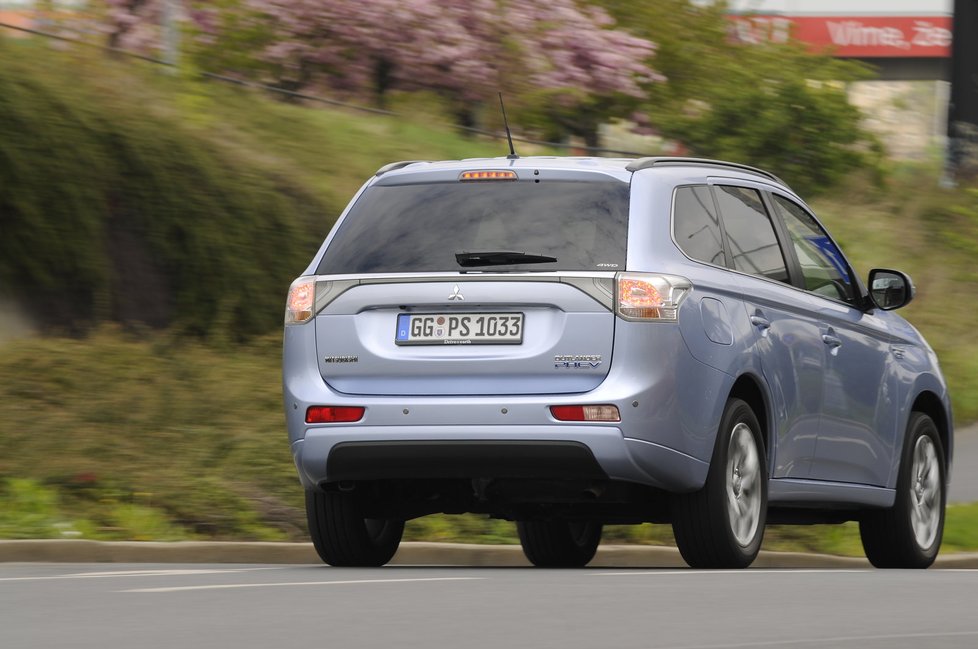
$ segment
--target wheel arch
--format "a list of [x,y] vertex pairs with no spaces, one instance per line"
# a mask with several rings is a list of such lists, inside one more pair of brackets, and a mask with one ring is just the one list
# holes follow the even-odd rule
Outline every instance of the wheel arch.
[[935,423],[944,453],[945,473],[949,480],[952,455],[951,421],[949,414],[941,398],[931,390],[924,390],[915,397],[910,412],[918,412],[928,415]]
[[737,398],[744,401],[750,406],[758,420],[762,430],[761,439],[762,439],[765,464],[769,472],[772,453],[773,432],[771,425],[772,418],[769,408],[769,399],[763,383],[760,379],[752,374],[746,373],[738,377],[731,389],[728,398]]

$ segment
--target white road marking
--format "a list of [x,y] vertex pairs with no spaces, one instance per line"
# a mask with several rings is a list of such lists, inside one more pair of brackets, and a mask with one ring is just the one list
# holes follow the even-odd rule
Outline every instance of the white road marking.
[[790,639],[773,641],[757,641],[737,643],[700,645],[674,645],[660,649],[737,649],[761,647],[775,647],[825,645],[834,645],[841,642],[860,642],[881,640],[920,639],[932,640],[936,638],[971,637],[978,637],[978,631],[915,633],[845,636],[804,639]]
[[136,576],[173,576],[207,574],[240,573],[245,572],[280,569],[279,567],[258,567],[254,568],[221,568],[199,569],[153,569],[118,571],[89,572],[79,573],[73,573],[66,576],[72,577],[93,577]]
[[446,577],[442,578],[418,578],[347,580],[283,582],[263,583],[219,584],[157,588],[146,588],[123,590],[117,592],[134,593],[160,593],[190,591],[250,588],[279,587],[314,586],[400,583],[437,582],[482,580],[486,578],[480,577]]
[[12,577],[0,578],[0,582],[15,581],[38,581],[98,578],[170,576],[204,575],[213,574],[229,574],[267,570],[279,570],[285,568],[278,566],[266,567],[247,568],[233,569],[174,569],[140,570],[93,572],[63,574],[65,575],[26,577]]
[[701,570],[689,569],[663,570],[645,569],[622,572],[603,572],[587,573],[591,576],[656,576],[679,575],[750,575],[773,574],[784,574],[788,575],[801,574],[869,573],[878,571],[872,568],[846,569],[757,569],[735,570]]

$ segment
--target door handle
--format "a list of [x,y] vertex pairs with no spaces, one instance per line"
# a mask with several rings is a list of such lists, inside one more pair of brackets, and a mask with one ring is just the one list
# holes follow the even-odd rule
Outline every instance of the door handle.
[[827,334],[823,334],[822,337],[823,343],[831,347],[830,353],[835,355],[842,344],[842,340],[836,336]]

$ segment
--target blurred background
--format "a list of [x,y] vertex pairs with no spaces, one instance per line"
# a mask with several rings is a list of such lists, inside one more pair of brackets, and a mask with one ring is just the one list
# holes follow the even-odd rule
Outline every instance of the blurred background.
[[[874,266],[898,267],[914,276],[919,296],[903,313],[935,347],[950,384],[957,426],[971,440],[978,409],[978,312],[978,187],[974,120],[953,111],[966,105],[950,82],[960,68],[951,0],[759,0],[728,3],[681,0],[553,0],[541,4],[502,0],[0,0],[0,538],[306,540],[302,493],[291,464],[281,410],[279,367],[283,302],[289,283],[304,267],[353,193],[379,166],[395,160],[497,156],[507,152],[496,93],[503,92],[519,154],[628,156],[674,154],[722,158],[772,169],[809,201],[863,276]],[[512,524],[470,516],[436,516],[409,523],[406,539],[516,542]],[[764,547],[861,554],[857,533],[849,526],[770,529]],[[944,549],[978,549],[978,505],[963,503],[950,508]],[[667,526],[607,528],[609,542],[669,543]],[[969,14],[978,30],[978,2],[957,1]]]

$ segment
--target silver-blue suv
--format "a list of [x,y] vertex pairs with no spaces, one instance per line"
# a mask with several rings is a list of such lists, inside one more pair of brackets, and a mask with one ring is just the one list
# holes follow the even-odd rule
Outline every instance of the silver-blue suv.
[[941,545],[953,436],[948,392],[933,351],[913,326],[890,311],[908,304],[915,292],[909,277],[896,270],[874,269],[865,286],[811,210],[787,185],[768,172],[732,163],[686,158],[510,158],[394,163],[379,170],[355,196],[287,297],[284,348],[284,401],[292,453],[306,496],[309,531],[322,560],[336,566],[382,565],[393,558],[406,520],[430,514],[473,512],[515,521],[525,555],[536,566],[583,566],[594,556],[604,524],[671,523],[683,558],[693,567],[746,567],[758,553],[766,523],[858,522],[866,555],[878,567],[928,567]]

